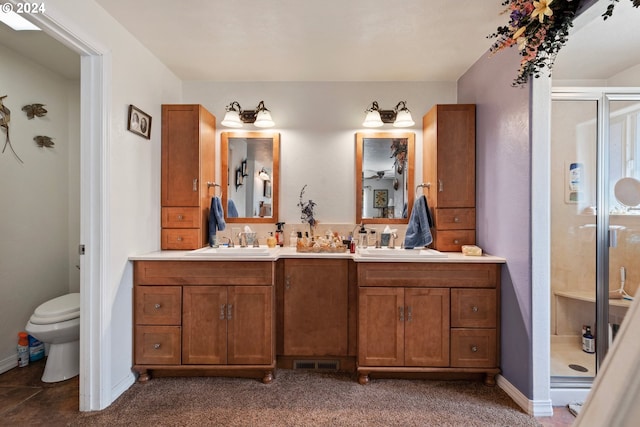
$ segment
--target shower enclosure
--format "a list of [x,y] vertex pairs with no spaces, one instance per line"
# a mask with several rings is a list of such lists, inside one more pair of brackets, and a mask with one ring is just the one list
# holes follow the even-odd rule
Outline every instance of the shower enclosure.
[[[551,278],[551,387],[589,387],[602,363],[631,302],[636,295],[640,280],[640,167],[636,160],[640,155],[640,93],[624,89],[604,88],[555,88],[552,93],[551,140]],[[591,334],[585,332],[588,326]]]

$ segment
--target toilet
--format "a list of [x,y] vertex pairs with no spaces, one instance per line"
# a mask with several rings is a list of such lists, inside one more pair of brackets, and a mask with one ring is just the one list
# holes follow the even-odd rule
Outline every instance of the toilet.
[[50,383],[62,381],[75,377],[79,374],[79,346],[80,324],[80,293],[70,293],[45,302],[36,308],[25,328],[28,333],[42,342],[49,345],[48,355],[42,379],[43,382]]

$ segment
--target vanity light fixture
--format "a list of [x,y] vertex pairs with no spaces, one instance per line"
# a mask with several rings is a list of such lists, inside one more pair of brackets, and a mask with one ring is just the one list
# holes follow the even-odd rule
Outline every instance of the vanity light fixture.
[[264,181],[270,181],[271,179],[268,173],[264,167],[262,167],[258,174],[259,178],[263,180]]
[[253,110],[243,110],[237,101],[234,101],[226,107],[226,112],[224,118],[221,123],[223,126],[235,128],[241,128],[244,123],[252,123],[257,127],[265,128],[272,127],[275,125],[271,117],[270,111],[264,106],[264,101],[260,101],[257,107]]
[[393,123],[393,127],[409,127],[414,125],[415,123],[412,118],[409,110],[406,106],[406,101],[399,101],[393,110],[381,110],[378,105],[377,101],[373,101],[370,107],[365,111],[366,115],[363,125],[365,127],[381,127],[385,123]]

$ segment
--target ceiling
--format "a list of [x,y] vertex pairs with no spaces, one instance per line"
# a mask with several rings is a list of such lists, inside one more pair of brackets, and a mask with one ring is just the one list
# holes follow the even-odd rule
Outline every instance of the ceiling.
[[[167,0],[95,0],[148,48],[182,80],[224,81],[442,81],[455,82],[473,63],[486,54],[493,40],[486,37],[498,27],[507,23],[500,0],[405,0],[395,4],[387,0],[325,0],[316,2],[296,0],[193,0],[179,3]],[[613,18],[603,21],[598,10],[576,20],[576,25],[554,68],[554,79],[603,79],[640,62],[640,9],[632,9],[630,0],[622,0],[616,4]],[[79,78],[79,56],[42,32],[14,32],[0,23],[0,42],[69,78]],[[602,11],[611,0],[600,0],[598,7]]]

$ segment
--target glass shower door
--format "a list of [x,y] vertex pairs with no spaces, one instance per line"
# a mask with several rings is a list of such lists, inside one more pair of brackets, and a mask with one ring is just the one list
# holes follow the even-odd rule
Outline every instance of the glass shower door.
[[566,93],[554,92],[552,107],[551,160],[552,174],[550,194],[551,200],[551,382],[553,387],[588,387],[602,364],[640,284],[640,202],[640,166],[636,160],[640,153],[640,94],[625,93],[616,94],[593,90],[583,91],[574,90]]

